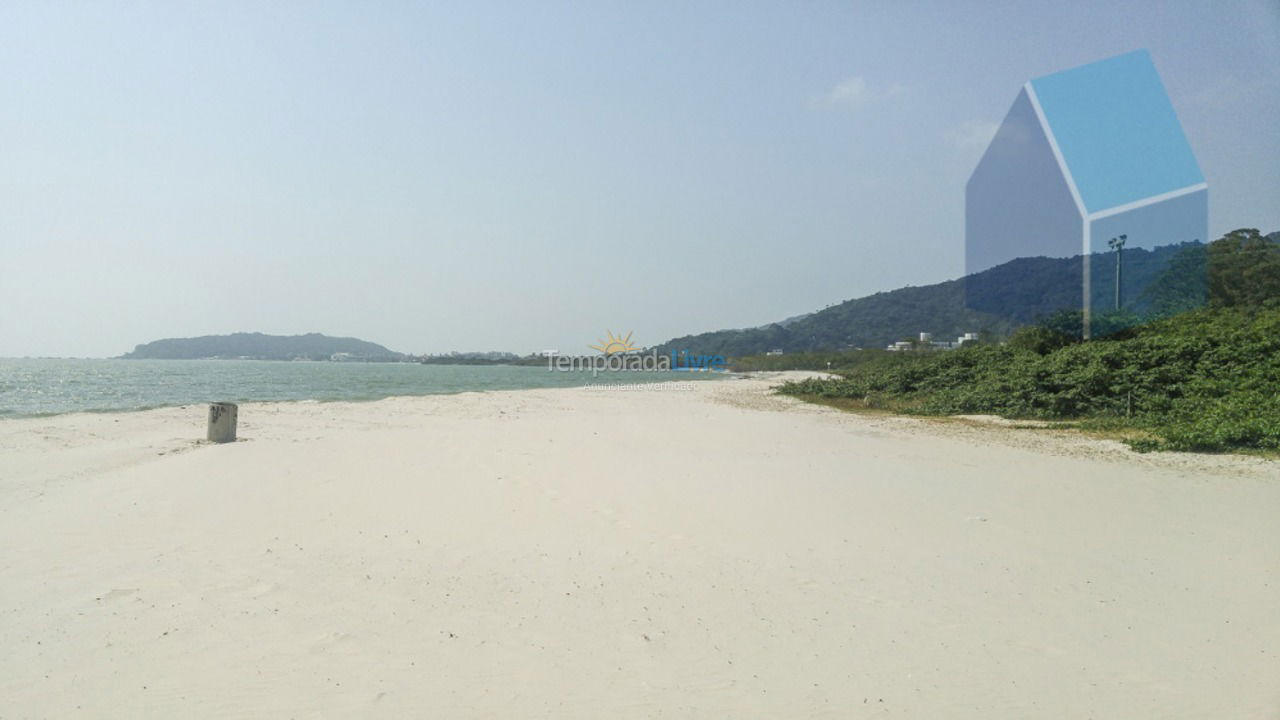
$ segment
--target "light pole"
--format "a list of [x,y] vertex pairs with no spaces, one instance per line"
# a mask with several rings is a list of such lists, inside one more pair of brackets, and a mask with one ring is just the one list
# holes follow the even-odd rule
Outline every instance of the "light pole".
[[1118,312],[1121,306],[1122,268],[1122,252],[1127,239],[1127,234],[1122,234],[1117,237],[1110,239],[1108,245],[1116,252],[1115,275],[1115,308]]

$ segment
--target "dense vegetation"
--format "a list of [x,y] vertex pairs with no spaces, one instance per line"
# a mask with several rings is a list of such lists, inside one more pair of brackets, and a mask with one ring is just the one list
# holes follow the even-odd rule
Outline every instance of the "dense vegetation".
[[729,369],[736,372],[802,370],[845,372],[866,368],[895,366],[923,359],[924,354],[891,352],[881,349],[866,349],[862,350],[818,351],[777,355],[753,355],[729,360]]
[[445,365],[506,365],[515,364],[520,360],[520,356],[509,352],[493,351],[495,352],[452,352],[443,354],[416,356],[411,359],[422,364]]
[[122,356],[126,359],[173,359],[240,358],[275,360],[329,360],[335,354],[344,353],[352,359],[370,361],[396,361],[406,357],[378,344],[348,337],[332,337],[317,333],[293,336],[281,336],[258,333],[233,333],[235,334],[164,339],[136,346],[135,350]]
[[786,393],[817,400],[835,400],[856,406],[930,415],[982,413],[1007,417],[1082,420],[1082,426],[1123,431],[1135,449],[1218,451],[1246,448],[1280,450],[1280,245],[1254,230],[1238,230],[1206,247],[1209,307],[1171,315],[1088,342],[1056,329],[1052,318],[1019,330],[1006,343],[974,345],[950,352],[878,353],[853,361],[852,354],[812,360],[831,363],[843,377],[833,380],[812,380],[783,386]]
[[544,366],[548,363],[546,357],[540,354],[518,355],[514,353],[497,351],[488,352],[453,352],[445,354],[412,356],[411,359],[422,364],[437,365],[509,365]]

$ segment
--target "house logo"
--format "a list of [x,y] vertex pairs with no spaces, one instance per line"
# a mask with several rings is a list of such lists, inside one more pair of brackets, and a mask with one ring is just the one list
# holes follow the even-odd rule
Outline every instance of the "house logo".
[[[1029,80],[1023,85],[965,187],[966,303],[968,308],[1018,322],[1027,321],[1027,301],[1059,304],[1042,312],[1071,311],[1079,317],[1081,336],[1090,337],[1091,315],[1124,310],[1143,313],[1142,296],[1157,280],[1136,274],[1126,279],[1120,268],[1132,256],[1208,238],[1208,186],[1149,52],[1140,50]],[[1058,289],[1038,299],[1006,292],[1009,277],[1018,267],[997,269],[1015,260],[1036,258],[1071,259],[1060,295]],[[1205,284],[1203,271],[1196,282]]]
[[607,331],[607,337],[599,341],[600,345],[589,345],[589,347],[598,351],[607,356],[622,353],[634,352],[637,348],[631,341],[633,331],[629,331],[625,336],[615,336],[611,331]]

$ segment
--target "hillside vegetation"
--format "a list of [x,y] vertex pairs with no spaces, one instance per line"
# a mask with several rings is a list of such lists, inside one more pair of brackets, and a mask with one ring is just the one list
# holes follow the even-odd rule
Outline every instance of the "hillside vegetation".
[[[878,347],[929,331],[938,339],[951,339],[970,331],[1000,337],[1064,308],[1080,306],[1082,257],[1069,258],[1028,257],[1015,259],[1002,265],[958,279],[930,285],[907,287],[850,300],[798,318],[748,329],[724,330],[675,338],[657,347],[659,352],[682,351],[738,357],[765,353],[777,349],[790,353]],[[1204,300],[1194,301],[1194,295],[1205,291],[1194,284],[1194,272],[1176,272],[1180,269],[1194,271],[1197,263],[1203,268],[1204,244],[1188,243],[1150,249],[1125,250],[1126,287],[1148,289],[1125,305],[1138,316],[1169,309],[1180,302],[1201,306]],[[1098,272],[1093,281],[1095,295],[1108,298],[1113,290],[1111,273]],[[1111,257],[1094,256],[1097,267],[1109,267]]]
[[969,346],[950,352],[848,354],[808,358],[810,362],[831,362],[842,378],[788,383],[781,392],[813,400],[926,415],[993,414],[1005,417],[1080,421],[1082,427],[1120,431],[1135,449],[1214,451],[1241,449],[1280,450],[1280,245],[1252,230],[1238,230],[1207,246],[1209,307],[1180,313],[1088,342],[1055,330],[1051,320],[1019,330],[1006,343]]

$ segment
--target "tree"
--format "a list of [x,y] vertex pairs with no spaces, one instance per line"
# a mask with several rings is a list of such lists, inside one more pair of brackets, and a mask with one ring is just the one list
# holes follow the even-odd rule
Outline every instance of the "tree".
[[1206,273],[1207,249],[1204,245],[1192,244],[1179,251],[1160,274],[1143,292],[1138,304],[1149,308],[1149,314],[1154,317],[1167,317],[1203,307],[1206,302]]
[[1207,278],[1209,302],[1213,307],[1237,307],[1255,309],[1280,303],[1280,245],[1262,236],[1258,229],[1237,229],[1210,244],[1207,251]]

